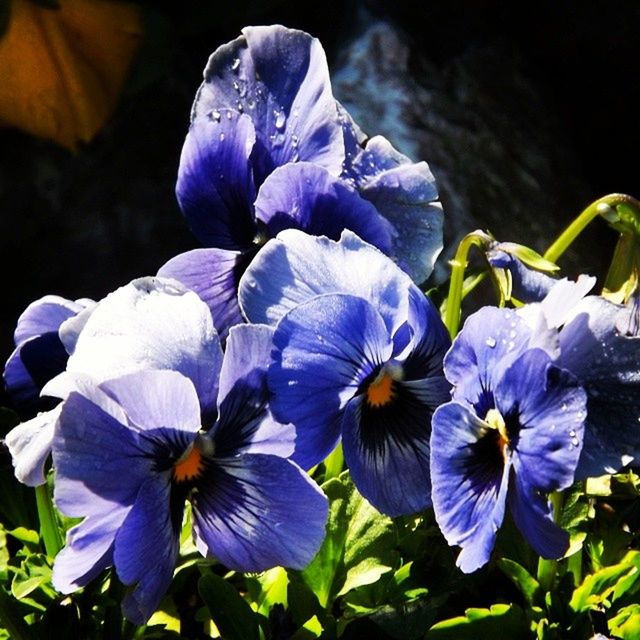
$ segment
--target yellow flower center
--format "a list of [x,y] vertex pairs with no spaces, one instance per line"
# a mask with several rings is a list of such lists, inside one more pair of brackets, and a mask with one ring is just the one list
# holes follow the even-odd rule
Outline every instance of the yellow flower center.
[[505,447],[509,445],[509,437],[504,419],[497,409],[490,409],[485,416],[485,421],[492,429],[496,429],[499,435],[498,440],[498,446],[503,455]]
[[367,386],[366,395],[366,399],[369,406],[377,408],[387,405],[394,399],[396,392],[394,382],[396,379],[392,372],[383,368],[377,377]]

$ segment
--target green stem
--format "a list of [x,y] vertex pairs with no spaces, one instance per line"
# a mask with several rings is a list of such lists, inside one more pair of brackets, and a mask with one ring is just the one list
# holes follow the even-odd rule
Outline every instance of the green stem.
[[445,314],[444,323],[447,328],[452,339],[457,335],[460,319],[464,285],[464,275],[468,262],[467,260],[468,254],[472,246],[482,247],[492,240],[488,235],[481,231],[475,231],[464,237],[460,243],[454,257],[450,262],[451,268],[451,276]]
[[327,457],[324,461],[325,471],[325,481],[335,477],[338,477],[342,471],[344,466],[344,459],[341,441],[332,452]]
[[589,224],[592,220],[601,215],[605,215],[620,204],[628,204],[635,207],[638,203],[634,198],[625,194],[614,193],[600,198],[592,203],[585,209],[578,216],[558,237],[547,250],[543,257],[552,262],[557,262],[558,258],[564,253],[578,236]]
[[[537,578],[539,583],[543,590],[549,592],[552,588],[554,583],[557,570],[558,561],[543,558],[539,558],[537,573]],[[554,492],[549,496],[553,506],[553,518],[556,525],[560,519],[563,505],[563,494],[560,492]]]
[[582,583],[582,548],[575,553],[568,557],[567,562],[567,567],[569,572],[573,575],[574,579],[574,585],[576,587]]
[[32,637],[29,629],[20,615],[15,610],[13,605],[16,603],[2,587],[0,587],[0,621],[3,628],[9,632],[9,637],[14,640],[30,640]]
[[62,547],[63,543],[50,494],[47,485],[43,484],[35,488],[37,507],[40,524],[40,533],[43,540],[47,555],[51,557],[55,557]]

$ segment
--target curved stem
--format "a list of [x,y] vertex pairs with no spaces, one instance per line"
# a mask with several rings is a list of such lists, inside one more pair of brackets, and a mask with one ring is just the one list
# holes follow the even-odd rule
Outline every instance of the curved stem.
[[555,262],[569,247],[578,236],[588,225],[592,220],[601,215],[605,215],[620,204],[625,204],[633,206],[640,212],[640,203],[634,198],[625,194],[614,193],[600,198],[592,203],[578,215],[548,248],[543,257],[551,262]]
[[35,488],[37,508],[40,524],[40,531],[44,544],[47,555],[51,557],[55,557],[62,547],[63,543],[50,494],[47,485],[43,484]]
[[451,276],[445,314],[444,323],[447,328],[452,339],[456,336],[460,324],[461,303],[463,298],[464,274],[468,263],[467,259],[469,251],[472,246],[477,246],[482,247],[492,240],[488,235],[481,231],[474,231],[463,238],[459,245],[454,258],[450,261],[451,269]]

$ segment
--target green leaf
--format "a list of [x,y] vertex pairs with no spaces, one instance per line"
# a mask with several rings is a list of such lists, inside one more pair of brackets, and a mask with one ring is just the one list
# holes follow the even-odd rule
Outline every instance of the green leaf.
[[426,634],[425,640],[494,640],[496,638],[514,638],[523,639],[532,637],[529,623],[523,611],[515,605],[495,604],[489,609],[472,608],[466,610],[465,615],[440,622],[433,626]]
[[40,539],[38,532],[24,527],[17,527],[17,528],[7,531],[7,534],[10,535],[21,542],[30,547],[36,548],[39,545]]
[[48,561],[47,557],[43,554],[31,554],[21,564],[20,568],[15,572],[11,586],[12,595],[19,600],[24,599],[39,591],[48,599],[52,599],[56,597],[56,593],[51,586],[51,566]]
[[286,570],[281,567],[276,567],[260,574],[247,578],[248,589],[251,600],[255,606],[255,611],[267,617],[272,606],[277,603],[287,606],[287,591],[289,580]]
[[259,640],[259,629],[258,618],[249,605],[231,584],[222,578],[212,573],[206,573],[199,578],[198,585],[198,591],[210,612],[212,619],[218,628],[222,637],[226,640]]
[[519,564],[506,558],[502,558],[497,561],[499,567],[511,580],[521,592],[530,606],[543,604],[544,599],[544,593],[537,580],[523,567]]
[[397,554],[395,550],[395,530],[392,520],[376,511],[355,489],[347,472],[331,480],[322,485],[330,503],[326,536],[322,546],[311,564],[300,574],[303,580],[316,595],[321,606],[328,609],[336,598],[357,587],[375,582],[385,573],[392,570],[397,561]]
[[569,604],[572,609],[577,612],[600,606],[611,597],[618,598],[626,591],[632,588],[640,578],[640,552],[630,551],[621,563],[603,568],[593,574],[587,576],[581,585],[575,591]]
[[640,604],[634,604],[623,608],[614,617],[609,620],[609,628],[611,633],[615,636],[624,640],[637,640],[640,636]]
[[500,244],[500,249],[514,256],[526,265],[536,270],[546,272],[553,273],[559,270],[559,266],[553,262],[546,259],[538,253],[526,246],[520,244],[508,242],[504,242]]

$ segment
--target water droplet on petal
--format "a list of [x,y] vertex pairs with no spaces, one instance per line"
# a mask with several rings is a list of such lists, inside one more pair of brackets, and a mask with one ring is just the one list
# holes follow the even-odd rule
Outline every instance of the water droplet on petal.
[[281,131],[285,127],[286,121],[286,117],[283,111],[274,111],[275,121],[275,126],[277,130]]
[[239,58],[235,58],[232,63],[231,67],[232,71],[237,72],[240,66],[240,60]]
[[485,341],[485,343],[488,347],[493,348],[497,345],[495,338],[491,337],[488,337]]
[[224,133],[220,133],[219,136],[219,138],[221,142],[224,141],[225,137],[225,134]]
[[211,118],[217,122],[220,122],[221,116],[220,112],[216,110],[215,110],[211,112]]

